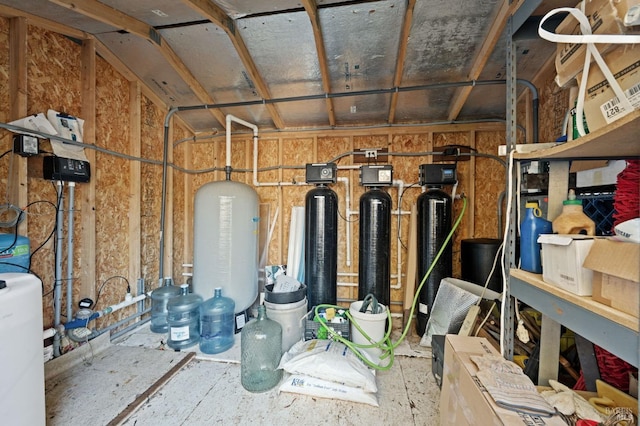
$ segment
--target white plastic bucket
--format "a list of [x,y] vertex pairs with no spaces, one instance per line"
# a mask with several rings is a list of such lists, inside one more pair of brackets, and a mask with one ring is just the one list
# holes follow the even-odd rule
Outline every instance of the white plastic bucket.
[[279,323],[282,327],[282,349],[283,353],[288,351],[295,343],[302,339],[304,332],[305,321],[304,321],[307,311],[307,300],[306,297],[297,302],[284,304],[272,303],[265,301],[264,303],[267,313],[267,317]]
[[[359,326],[371,339],[375,343],[383,340],[385,333],[385,327],[387,320],[387,309],[383,304],[377,305],[382,308],[382,313],[373,314],[369,311],[364,313],[360,312],[363,301],[355,301],[350,306],[350,313],[353,319]],[[364,337],[362,333],[356,328],[352,322],[350,328],[352,342],[363,345],[371,345],[372,343]],[[378,362],[383,350],[376,348],[364,348],[360,350],[365,352],[371,357],[374,362]]]

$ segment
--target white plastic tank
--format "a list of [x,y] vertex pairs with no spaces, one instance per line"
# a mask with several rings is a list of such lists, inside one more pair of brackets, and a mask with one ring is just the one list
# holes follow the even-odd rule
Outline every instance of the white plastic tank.
[[205,299],[212,297],[216,287],[222,288],[222,293],[235,301],[235,313],[239,313],[250,307],[258,296],[258,241],[259,219],[259,199],[255,190],[247,184],[228,180],[208,183],[199,188],[195,196],[194,235],[193,290]]
[[45,396],[42,307],[42,289],[40,280],[33,275],[24,273],[0,273],[0,288],[0,341],[2,345],[0,352],[0,423],[8,425],[27,425],[32,426],[45,425]]

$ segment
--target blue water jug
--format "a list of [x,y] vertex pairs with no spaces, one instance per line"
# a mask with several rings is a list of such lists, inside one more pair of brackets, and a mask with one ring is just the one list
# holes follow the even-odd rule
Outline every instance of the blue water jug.
[[169,331],[168,336],[167,345],[175,350],[180,350],[194,345],[198,343],[200,339],[199,314],[199,307],[202,302],[202,297],[196,294],[189,293],[189,284],[183,284],[180,286],[181,294],[171,298],[167,304],[167,319]]
[[202,352],[208,354],[215,354],[223,352],[229,349],[233,346],[234,342],[235,314],[234,316],[235,305],[234,301],[230,298],[222,296],[222,289],[218,287],[214,289],[214,296],[200,304],[200,340],[199,347]]
[[520,268],[527,271],[539,274],[542,273],[541,254],[541,246],[537,241],[539,234],[552,234],[552,222],[546,220],[542,218],[542,214],[537,202],[527,202],[525,206],[526,210],[524,219],[521,224],[520,231],[520,259],[521,263]]

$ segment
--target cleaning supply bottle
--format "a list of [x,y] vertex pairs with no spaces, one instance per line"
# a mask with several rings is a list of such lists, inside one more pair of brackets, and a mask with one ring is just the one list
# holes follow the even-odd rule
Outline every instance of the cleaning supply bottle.
[[258,318],[244,326],[241,333],[241,385],[250,392],[264,392],[276,386],[282,377],[282,370],[278,368],[282,354],[282,328],[280,324],[268,318],[266,314],[266,308],[263,304],[258,309]]
[[199,315],[199,307],[202,302],[202,297],[196,294],[189,293],[189,284],[183,284],[180,286],[181,294],[170,299],[167,304],[167,320],[169,328],[167,343],[168,346],[177,351],[194,345],[198,343],[200,338]]
[[526,212],[520,228],[520,255],[521,269],[538,274],[542,273],[541,254],[541,246],[537,241],[539,234],[552,234],[552,222],[546,220],[541,217],[542,213],[537,202],[527,202],[525,205]]
[[234,342],[235,314],[234,316],[235,302],[230,298],[222,296],[222,288],[215,288],[213,297],[203,302],[200,306],[200,338],[199,347],[202,352],[208,354],[215,354],[223,352],[229,349],[233,346]]
[[573,189],[569,190],[568,199],[563,202],[562,212],[552,223],[554,233],[563,234],[582,234],[591,236],[595,236],[595,222],[592,220],[583,212],[582,201],[576,198],[575,191]]

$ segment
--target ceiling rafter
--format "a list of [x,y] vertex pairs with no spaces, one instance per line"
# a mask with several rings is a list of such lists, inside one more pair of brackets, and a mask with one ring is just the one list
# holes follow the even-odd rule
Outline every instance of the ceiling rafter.
[[[489,31],[480,48],[474,60],[469,74],[467,80],[475,80],[479,77],[502,34],[507,22],[509,18],[524,2],[524,0],[510,2],[510,0],[503,0],[502,4],[495,17],[489,27]],[[469,96],[474,86],[465,86],[457,90],[455,97],[448,111],[448,120],[454,121],[458,116]]]
[[[324,39],[320,25],[320,20],[317,12],[318,10],[315,0],[301,0],[302,3],[310,19],[314,35],[318,59],[321,73],[323,89],[325,93],[331,93],[331,88],[330,77],[324,43]],[[326,98],[326,106],[330,125],[335,127],[335,114],[332,98]]]
[[[152,45],[156,46],[164,57],[174,69],[192,89],[199,100],[206,104],[215,104],[215,101],[207,91],[193,75],[184,63],[166,41],[149,25],[95,0],[48,0],[53,3],[117,28],[120,28],[128,32],[150,41]],[[225,117],[223,113],[216,109],[208,110],[221,125],[225,126]]]
[[[416,0],[409,0],[407,3],[400,39],[400,44],[398,50],[397,59],[393,87],[398,87],[400,86],[404,70],[404,65],[409,37],[413,19],[413,14],[416,2]],[[395,117],[398,97],[398,92],[393,92],[391,98],[389,112],[387,122],[392,125],[395,121]]]
[[[249,76],[253,82],[260,97],[264,100],[268,100],[272,99],[269,88],[261,75],[246,46],[243,39],[237,31],[235,23],[222,9],[208,0],[182,0],[193,9],[201,14],[215,24],[219,26],[226,32],[235,48]],[[281,129],[285,127],[282,119],[275,105],[266,103],[265,106],[271,117],[276,128]]]

